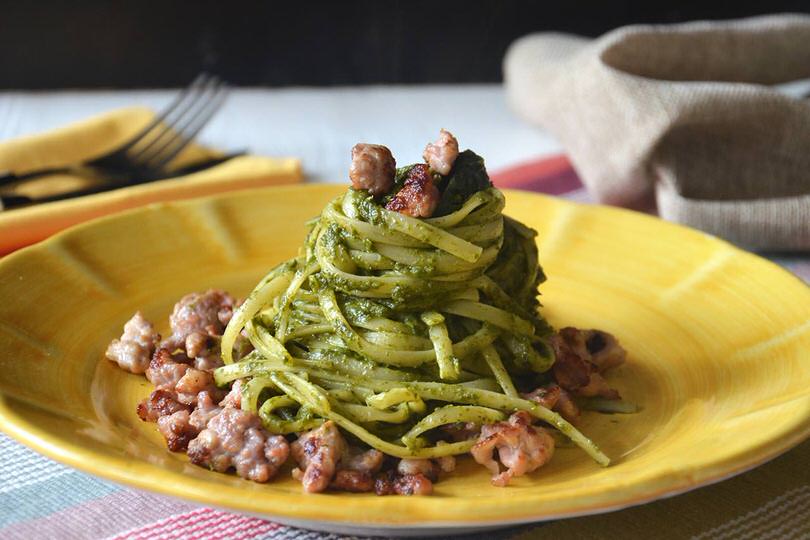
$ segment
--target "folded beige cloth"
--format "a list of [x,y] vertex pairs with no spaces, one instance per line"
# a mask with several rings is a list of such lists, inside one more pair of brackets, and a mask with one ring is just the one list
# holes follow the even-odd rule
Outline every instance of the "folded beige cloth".
[[661,217],[693,226],[751,248],[781,250],[810,250],[810,101],[787,96],[770,85],[810,78],[810,16],[778,15],[723,22],[698,22],[667,26],[633,26],[618,29],[593,40],[562,34],[534,34],[516,41],[507,53],[504,64],[506,89],[511,104],[521,116],[548,129],[565,147],[584,184],[601,202],[638,207],[656,200]]

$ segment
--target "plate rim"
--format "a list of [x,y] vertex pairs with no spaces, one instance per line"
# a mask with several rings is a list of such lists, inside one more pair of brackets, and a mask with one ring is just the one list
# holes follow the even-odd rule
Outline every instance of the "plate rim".
[[[386,530],[409,529],[448,529],[476,526],[485,527],[503,527],[562,518],[610,512],[677,495],[727,479],[757,467],[783,454],[810,437],[810,413],[787,427],[780,437],[765,441],[748,452],[731,456],[694,471],[682,471],[648,479],[645,483],[649,486],[641,496],[632,491],[608,504],[598,503],[573,507],[569,510],[552,513],[522,511],[512,511],[502,519],[468,517],[463,521],[446,521],[422,517],[418,520],[360,521],[312,515],[310,506],[286,507],[284,513],[276,514],[215,502],[199,490],[193,493],[181,492],[147,475],[138,475],[139,469],[166,471],[158,466],[143,461],[102,454],[51,435],[10,410],[4,395],[0,392],[0,430],[16,441],[54,460],[89,474],[129,487],[206,505],[280,521],[311,522],[328,526]],[[338,184],[298,184],[249,189],[185,200],[155,203],[89,221],[62,231],[47,239],[0,258],[0,273],[9,261],[68,239],[86,229],[133,214],[158,211],[166,207],[194,206],[203,202],[262,193],[285,191],[325,191],[339,193],[345,186]],[[584,207],[596,211],[629,214],[692,234],[708,237],[741,255],[793,279],[794,283],[810,289],[800,278],[775,263],[712,235],[644,213],[622,208],[585,204],[534,192],[506,189],[505,194],[515,193],[522,197],[549,199],[564,207]],[[271,498],[283,498],[284,494],[273,494]],[[138,465],[134,468],[125,467],[128,463]]]

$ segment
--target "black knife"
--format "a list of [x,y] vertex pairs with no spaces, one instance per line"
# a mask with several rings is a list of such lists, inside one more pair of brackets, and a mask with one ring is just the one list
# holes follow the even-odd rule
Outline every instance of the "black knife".
[[125,180],[110,182],[86,188],[82,188],[40,197],[31,197],[16,194],[0,195],[0,210],[6,210],[22,206],[40,204],[84,196],[147,183],[186,175],[205,170],[240,156],[245,155],[247,151],[239,151],[220,156],[199,161],[162,175],[147,177],[129,178]]

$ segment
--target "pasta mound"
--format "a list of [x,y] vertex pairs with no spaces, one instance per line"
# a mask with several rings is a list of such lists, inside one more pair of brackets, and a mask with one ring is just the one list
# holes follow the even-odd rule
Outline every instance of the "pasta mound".
[[[436,458],[469,452],[477,438],[454,442],[438,441],[430,435],[435,428],[464,421],[481,425],[504,421],[513,411],[524,411],[562,432],[603,466],[610,461],[595,445],[556,412],[522,397],[515,385],[534,388],[548,381],[555,358],[549,340],[552,330],[538,313],[537,287],[545,278],[539,266],[534,231],[503,215],[504,196],[486,180],[488,186],[459,198],[458,206],[441,216],[420,219],[387,209],[366,190],[351,189],[328,204],[318,218],[312,221],[302,253],[269,271],[234,314],[222,337],[222,355],[225,365],[214,372],[216,383],[221,386],[242,379],[242,408],[257,414],[268,431],[282,435],[310,430],[329,420],[355,438],[384,453],[398,458]],[[246,335],[255,349],[242,359],[234,359],[233,348],[239,334]]]

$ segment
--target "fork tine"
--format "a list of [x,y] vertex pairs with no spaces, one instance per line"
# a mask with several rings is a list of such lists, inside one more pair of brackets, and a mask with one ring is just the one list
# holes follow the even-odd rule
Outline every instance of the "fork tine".
[[170,102],[170,104],[137,134],[128,141],[110,153],[93,161],[97,163],[126,156],[129,151],[144,140],[157,128],[163,125],[165,121],[192,93],[196,92],[197,88],[206,83],[208,78],[208,74],[203,72],[196,76],[194,80]]
[[149,166],[155,169],[160,169],[174,158],[184,149],[195,140],[198,133],[205,127],[227,98],[228,91],[227,87],[222,86],[219,90],[204,107],[190,120],[188,124],[181,129],[181,136],[176,138],[172,145],[166,145],[163,152],[151,157]]
[[213,88],[209,99],[205,102],[193,113],[186,116],[185,121],[180,124],[176,125],[176,136],[171,139],[148,155],[142,157],[145,167],[152,170],[159,170],[178,155],[185,148],[194,141],[197,134],[203,129],[225,101],[228,93],[228,86],[221,82]]
[[147,166],[148,156],[154,153],[177,136],[177,126],[185,123],[189,117],[195,115],[200,103],[206,104],[210,92],[215,91],[220,83],[218,78],[205,75],[200,84],[191,89],[186,94],[181,102],[175,107],[161,120],[160,125],[153,130],[151,135],[141,139],[140,144],[134,145],[128,152],[128,158],[137,169]]
[[6,185],[55,173],[70,173],[78,167],[89,167],[96,170],[99,175],[110,176],[110,181],[114,178],[130,177],[134,179],[152,177],[166,172],[155,168],[149,168],[150,162],[163,166],[185,148],[206,123],[221,104],[223,83],[216,77],[201,72],[187,87],[177,94],[167,107],[136,134],[118,146],[92,158],[61,166],[43,167],[20,174],[10,171],[0,171],[0,186]]
[[221,83],[217,77],[210,77],[195,93],[190,96],[189,100],[176,110],[174,114],[166,119],[159,134],[151,139],[149,143],[138,148],[130,157],[136,167],[148,168],[150,160],[168,145],[181,136],[180,128],[188,123],[190,118],[195,117],[201,108],[205,106],[216,93]]

